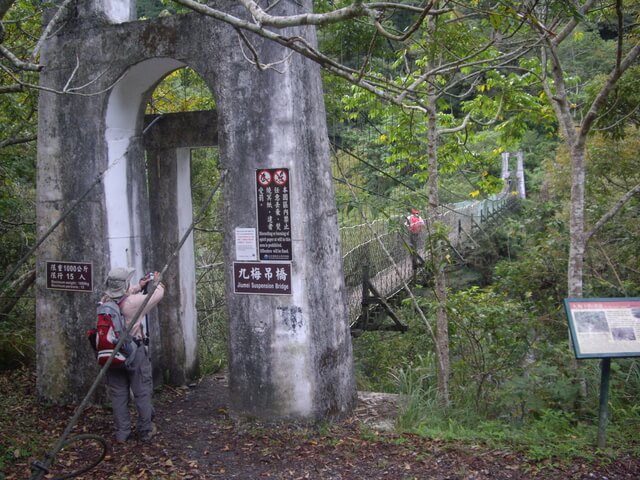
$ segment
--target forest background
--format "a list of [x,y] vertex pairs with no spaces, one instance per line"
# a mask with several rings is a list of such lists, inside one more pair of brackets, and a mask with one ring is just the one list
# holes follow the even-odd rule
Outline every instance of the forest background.
[[[353,338],[358,389],[405,394],[408,399],[396,428],[444,439],[471,439],[523,449],[531,459],[640,455],[637,433],[640,423],[640,366],[635,358],[613,360],[607,450],[595,451],[600,373],[598,360],[576,362],[569,342],[562,300],[568,296],[603,297],[640,297],[639,229],[640,141],[640,66],[637,59],[640,1],[584,2],[431,2],[437,15],[421,15],[420,3],[385,16],[380,30],[373,19],[360,17],[319,26],[328,126],[333,149],[336,199],[342,227],[383,220],[392,228],[402,228],[400,217],[412,206],[429,215],[443,205],[486,198],[501,191],[501,153],[523,151],[528,199],[519,201],[517,210],[477,238],[460,263],[446,242],[446,233],[436,220],[429,222],[431,254],[409,295],[395,299],[395,309],[410,329],[407,333],[372,331]],[[42,34],[41,1],[2,2],[0,97],[0,271],[9,273],[35,244],[35,204],[37,101],[37,40]],[[203,375],[225,368],[226,356],[225,319],[221,267],[219,216],[215,206],[196,230],[200,348]],[[0,304],[0,369],[35,368],[34,257],[29,257],[3,288]],[[185,68],[165,78],[148,105],[147,113],[211,109],[216,105],[197,73]],[[219,174],[215,148],[193,152],[194,209],[199,210]],[[190,6],[188,0],[173,3],[138,1],[139,17],[178,14]],[[329,12],[341,6],[341,2],[316,1],[316,12]],[[584,133],[584,170],[580,171],[580,137]],[[0,462],[9,461],[16,449],[6,447]],[[583,188],[583,205],[575,196]]]

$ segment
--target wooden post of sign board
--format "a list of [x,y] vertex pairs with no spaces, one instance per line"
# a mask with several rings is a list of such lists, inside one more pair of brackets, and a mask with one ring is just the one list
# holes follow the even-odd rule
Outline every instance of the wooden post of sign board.
[[608,420],[608,405],[609,387],[611,358],[603,358],[601,361],[601,381],[600,388],[599,411],[599,420],[597,438],[597,448],[603,448],[606,446],[606,431]]

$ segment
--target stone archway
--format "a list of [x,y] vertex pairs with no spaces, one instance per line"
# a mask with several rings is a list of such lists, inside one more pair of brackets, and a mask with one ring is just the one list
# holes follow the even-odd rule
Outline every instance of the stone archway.
[[[126,265],[135,268],[140,275],[151,268],[160,269],[191,224],[192,214],[189,147],[217,145],[215,112],[202,112],[198,114],[169,115],[164,118],[156,118],[150,125],[140,124],[139,117],[144,109],[150,93],[164,77],[185,64],[165,57],[145,60],[131,67],[109,94],[106,111],[105,136],[108,164],[103,180],[106,211],[110,267]],[[166,381],[172,384],[185,384],[198,374],[197,345],[197,317],[195,305],[195,266],[193,240],[190,236],[181,249],[171,268],[165,275],[165,282],[175,287],[167,290],[165,301],[148,318],[152,340],[150,347],[156,382]],[[130,150],[147,152],[147,165],[139,155],[135,157],[126,153]],[[135,145],[142,142],[142,148]]]
[[[95,186],[95,179],[105,172],[105,179],[43,245],[38,255],[37,322],[38,389],[41,396],[57,403],[78,400],[93,380],[92,355],[83,334],[93,321],[94,305],[109,267],[124,261],[142,269],[161,249],[151,243],[150,216],[144,168],[143,106],[157,80],[173,69],[188,65],[200,74],[216,97],[221,167],[225,175],[224,200],[226,291],[229,320],[229,382],[231,403],[236,412],[268,419],[317,419],[348,413],[356,399],[338,231],[319,67],[261,38],[250,38],[263,63],[279,63],[279,71],[256,69],[240,52],[236,32],[223,23],[193,14],[121,23],[122,8],[113,19],[104,2],[82,3],[80,16],[48,40],[42,51],[41,84],[49,90],[41,93],[38,145],[38,228],[41,233],[58,217],[60,212]],[[290,292],[269,294],[236,291],[237,229],[258,231],[257,172],[283,170],[289,173],[291,257],[272,264],[260,258],[253,264],[258,271],[265,265],[290,272]],[[52,260],[92,263],[94,284],[92,292],[53,291],[46,287],[46,262]],[[185,351],[193,331],[186,327],[176,343],[161,343],[172,351],[162,353],[183,363],[169,367],[183,372],[164,377],[179,383],[192,374],[192,356]],[[176,270],[182,273],[168,286],[179,294],[162,305],[181,327],[188,325],[184,287],[189,268],[188,259]],[[178,196],[185,183],[183,147],[170,147],[175,174],[159,177],[173,180],[155,190]],[[309,11],[311,2],[282,2],[275,7],[283,14]],[[82,95],[54,94],[67,86],[79,86]],[[173,229],[162,227],[160,234],[170,236],[180,231],[179,221]],[[181,208],[167,213],[179,220]],[[207,123],[206,130],[218,128]]]

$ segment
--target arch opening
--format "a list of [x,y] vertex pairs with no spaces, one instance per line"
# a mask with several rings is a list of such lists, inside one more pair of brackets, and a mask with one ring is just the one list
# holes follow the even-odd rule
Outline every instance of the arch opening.
[[[125,265],[135,268],[140,275],[147,270],[160,269],[172,255],[176,246],[191,226],[194,208],[199,211],[205,199],[203,180],[211,187],[219,174],[217,167],[217,131],[215,127],[215,102],[203,79],[181,62],[168,58],[154,58],[131,67],[109,97],[105,133],[109,165],[105,179],[105,193],[111,266]],[[206,244],[210,241],[201,233],[216,230],[215,220],[207,221],[207,227],[188,237],[164,278],[168,289],[156,313],[147,318],[156,383],[185,384],[199,373],[199,351],[211,351],[199,342],[197,300],[198,279],[209,277],[208,272],[197,272],[195,241]],[[200,300],[200,309],[207,302]]]

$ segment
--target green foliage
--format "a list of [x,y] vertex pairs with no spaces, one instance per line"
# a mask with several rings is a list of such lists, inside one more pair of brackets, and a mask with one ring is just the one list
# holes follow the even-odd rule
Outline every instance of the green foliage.
[[616,43],[604,40],[596,30],[587,30],[583,29],[578,30],[561,44],[559,53],[565,70],[568,76],[568,82],[573,87],[572,91],[577,93],[572,96],[572,101],[584,108],[592,102],[588,101],[594,86],[601,86],[601,75],[609,73],[614,66],[616,55]]
[[497,230],[493,238],[497,243],[496,248],[501,248],[506,258],[497,263],[492,278],[496,288],[507,293],[510,297],[537,307],[540,315],[549,315],[549,310],[546,306],[557,305],[566,293],[566,253],[567,247],[566,228],[562,216],[561,206],[553,202],[539,203],[538,204],[525,202],[519,215],[506,220]]
[[[367,71],[376,69],[371,67],[367,62],[375,62],[377,66],[385,63],[381,60],[388,54],[387,41],[381,36],[376,34],[375,26],[370,22],[364,19],[357,19],[320,26],[318,30],[318,42],[322,51],[328,56],[345,65],[354,69],[359,70],[363,68]],[[316,0],[314,4],[314,11],[320,13],[327,12],[347,6],[352,2],[343,0],[332,1],[328,0]]]
[[21,318],[32,319],[34,314],[34,311],[27,312],[23,309],[17,311],[7,319],[0,322],[0,370],[9,370],[17,368],[21,366],[32,366],[35,361],[35,329],[32,321],[19,321],[20,313],[25,316]]
[[160,15],[160,14],[165,8],[164,2],[160,0],[137,0],[136,4],[137,14],[138,18],[154,18]]
[[137,0],[136,4],[137,16],[140,19],[147,19],[179,13],[186,13],[192,11],[169,0]]
[[29,250],[34,241],[35,235],[35,153],[33,144],[22,144],[8,148],[0,149],[0,183],[2,187],[0,191],[0,249],[3,253],[0,260],[0,270],[5,271]]
[[[568,369],[570,352],[565,338],[554,342],[539,333],[544,328],[525,306],[490,288],[482,290],[475,288],[451,294],[449,300],[453,376],[450,383],[452,405],[446,409],[439,403],[436,390],[436,367],[433,353],[416,355],[411,363],[403,364],[392,372],[399,393],[404,396],[403,409],[397,423],[398,429],[441,439],[485,443],[496,448],[507,446],[523,452],[531,461],[554,461],[565,462],[577,459],[593,460],[597,454],[594,448],[597,426],[598,385],[599,381],[597,362],[584,364],[583,373],[589,386],[586,405],[591,406],[579,416],[574,407],[578,394],[578,384],[573,372]],[[639,446],[635,435],[639,410],[630,392],[637,392],[640,371],[636,360],[623,360],[617,365],[613,376],[611,406],[609,444],[616,445],[615,454],[637,450]]]
[[[0,270],[2,278],[28,252],[35,242],[35,189],[36,171],[37,91],[25,88],[21,91],[0,94],[0,253]],[[34,359],[34,313],[33,296],[29,290],[9,313],[9,307],[15,299],[15,289],[9,288],[1,292],[0,301],[0,369],[9,368],[31,363]],[[37,2],[21,1],[14,4],[2,21],[5,32],[3,44],[20,58],[28,58],[41,29],[39,16],[42,6]],[[0,77],[0,88],[16,85],[18,77],[23,82],[38,84],[37,74],[33,72],[18,72],[2,57],[3,73]],[[10,282],[34,268],[34,261],[31,257]]]
[[[550,461],[564,463],[577,459],[594,460],[598,454],[593,447],[598,427],[592,422],[579,421],[571,411],[552,408],[541,408],[535,416],[528,416],[525,420],[510,418],[489,418],[466,405],[462,406],[458,405],[445,409],[438,403],[435,388],[424,389],[418,382],[399,382],[400,391],[406,398],[397,426],[400,431],[407,431],[438,439],[474,443],[481,442],[493,448],[512,448],[525,454],[527,458],[533,462],[542,462],[547,465]],[[638,442],[634,435],[634,429],[625,427],[624,422],[617,422],[610,425],[609,434],[609,444],[617,446],[604,454],[614,456],[633,451],[638,448]],[[415,377],[415,373],[405,372],[405,377]]]
[[400,310],[400,315],[409,322],[410,333],[386,332],[377,331],[367,332],[358,337],[352,339],[357,386],[359,390],[387,392],[393,393],[397,391],[398,377],[403,375],[403,371],[415,376],[416,372],[411,367],[416,366],[420,371],[420,376],[424,370],[419,367],[425,363],[423,355],[430,350],[428,346],[432,343],[424,327],[417,318],[405,314],[410,307],[405,307]]
[[[640,277],[636,267],[638,263],[638,198],[634,196],[592,237],[587,247],[584,282],[584,295],[589,296],[636,296],[639,292]],[[585,188],[587,230],[597,223],[632,188],[640,182],[640,173],[637,152],[640,147],[640,130],[632,126],[626,128],[624,136],[618,139],[608,135],[597,134],[591,137],[588,146],[588,161]],[[567,204],[570,193],[570,159],[565,149],[559,149],[554,160],[544,162],[546,195],[552,196],[558,206]],[[544,242],[549,246],[561,240],[549,230],[545,235],[530,239],[535,245]],[[558,208],[553,215],[556,225],[565,225],[568,220],[568,211]],[[567,239],[564,227],[556,232]],[[564,255],[562,248],[552,256]],[[554,222],[546,222],[550,227]]]
[[475,409],[491,416],[502,414],[514,414],[500,405],[501,389],[506,381],[524,374],[532,341],[531,335],[532,319],[521,305],[508,299],[502,293],[474,288],[450,295],[448,307],[452,370],[453,374],[451,383],[459,387],[451,394],[463,403],[471,402]]
[[[225,304],[224,271],[224,261],[222,253],[222,189],[218,188],[212,202],[201,221],[195,226],[194,237],[197,270],[196,275],[196,306],[198,314],[199,348],[200,369],[202,373],[216,372],[225,366],[227,361],[227,317]],[[217,149],[210,148],[192,149],[192,191],[194,216],[201,212],[215,185],[220,181],[219,162],[219,153]]]
[[[640,127],[640,112],[638,108],[640,101],[640,66],[632,66],[620,80],[611,94],[607,97],[607,101],[602,110],[604,114],[599,117],[596,123],[596,129],[600,131],[605,135],[618,140],[622,139],[630,126]],[[593,79],[586,89],[586,94],[589,101],[585,106],[585,111],[602,86],[606,76],[602,75]]]
[[215,102],[204,80],[193,70],[189,68],[181,68],[166,76],[163,80],[156,88],[146,110],[147,114],[211,110],[215,108]]
[[[586,290],[588,296],[640,296],[640,273],[636,267],[640,261],[638,237],[640,239],[640,201],[637,195],[628,201],[618,213],[603,226],[592,239],[588,246],[585,276]],[[601,218],[632,188],[640,182],[640,164],[637,153],[640,148],[640,130],[635,127],[628,127],[623,137],[617,139],[610,136],[594,136],[589,146],[590,160],[586,193],[588,201],[586,213],[592,225]]]

